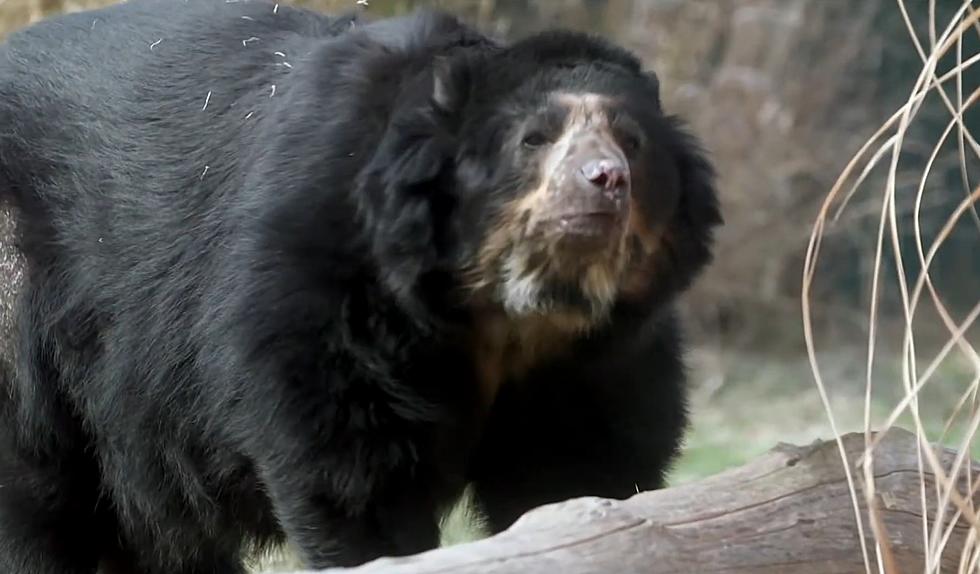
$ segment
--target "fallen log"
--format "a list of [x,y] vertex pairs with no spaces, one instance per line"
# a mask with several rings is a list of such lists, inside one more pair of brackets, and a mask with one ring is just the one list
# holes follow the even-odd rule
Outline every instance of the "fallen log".
[[[593,498],[576,499],[531,510],[507,531],[481,541],[444,548],[409,557],[380,559],[357,568],[327,570],[328,574],[480,574],[525,572],[557,574],[629,573],[780,573],[807,574],[864,573],[865,568],[854,510],[837,444],[832,440],[805,447],[781,445],[749,464],[697,482],[658,491],[640,493],[624,501]],[[875,452],[874,467],[877,506],[895,564],[888,572],[923,572],[924,559],[921,486],[917,462],[917,442],[913,434],[895,428],[886,435]],[[943,553],[940,572],[956,572],[969,524],[960,518]],[[864,435],[851,433],[842,439],[849,459],[855,466],[864,452]],[[875,570],[874,542],[862,493],[860,507],[871,566]],[[935,498],[934,476],[925,472],[927,500]],[[939,448],[939,455],[948,469],[956,453]],[[853,473],[858,489],[862,488],[860,472]],[[931,519],[935,507],[926,504]],[[957,488],[966,493],[965,481]]]

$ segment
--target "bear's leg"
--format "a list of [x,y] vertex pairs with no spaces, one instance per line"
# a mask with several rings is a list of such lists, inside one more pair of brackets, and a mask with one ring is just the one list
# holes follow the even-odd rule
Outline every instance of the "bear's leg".
[[104,542],[113,538],[116,532],[110,512],[100,500],[100,477],[98,465],[88,452],[88,437],[59,392],[59,377],[52,343],[45,338],[39,305],[27,305],[43,300],[37,292],[26,289],[25,301],[17,309],[20,326],[17,348],[22,359],[17,370],[6,358],[0,357],[0,571],[22,574],[90,574],[95,572]]
[[278,432],[267,432],[254,439],[252,454],[284,534],[309,568],[353,566],[381,557],[412,554],[437,547],[439,534],[437,510],[455,494],[440,473],[427,467],[429,456],[402,429],[375,428],[366,439],[363,432],[336,426],[327,434],[338,438],[336,447],[316,433],[287,432],[296,429],[318,428],[314,422],[295,423],[296,415],[280,408],[281,416],[291,419],[269,424]]
[[[380,557],[410,555],[437,547],[439,534],[436,507],[424,488],[412,488],[407,482],[393,476],[384,480],[396,485],[392,492],[372,499],[364,509],[352,511],[334,496],[324,496],[321,489],[311,484],[306,488],[301,487],[294,481],[286,480],[270,488],[279,518],[287,537],[297,549],[306,566],[315,569],[356,566]],[[310,475],[323,474],[323,470],[311,471]],[[303,470],[297,470],[298,475],[305,474]],[[362,480],[371,480],[365,476]]]
[[105,523],[97,514],[97,490],[90,474],[91,467],[84,461],[50,454],[24,452],[13,449],[6,442],[0,450],[0,563],[5,571],[27,574],[93,574],[96,569],[102,542],[105,538]]
[[502,388],[470,470],[470,479],[475,483],[477,498],[494,532],[502,531],[531,508],[578,497],[589,496],[624,499],[639,491],[660,488],[678,449],[687,422],[685,382],[677,340],[669,327],[618,340],[596,341],[593,347],[564,362],[542,370],[518,384]]

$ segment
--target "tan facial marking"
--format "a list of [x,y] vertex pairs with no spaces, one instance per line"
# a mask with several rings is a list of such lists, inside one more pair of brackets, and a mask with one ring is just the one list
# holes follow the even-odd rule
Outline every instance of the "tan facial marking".
[[[487,409],[491,407],[502,385],[508,380],[518,380],[536,365],[569,352],[575,338],[595,326],[593,318],[574,313],[551,312],[546,314],[534,314],[518,318],[508,317],[502,314],[488,312],[478,319],[472,347],[477,371],[481,405]],[[610,264],[597,264],[588,268],[583,275],[583,290],[597,297],[614,299],[618,296],[641,297],[651,283],[656,273],[655,256],[665,238],[663,230],[649,228],[641,209],[636,205],[631,214],[628,231],[618,257]],[[639,250],[630,250],[626,244],[635,238]],[[500,242],[506,241],[501,234],[495,238]],[[501,243],[496,247],[503,248]]]
[[[535,232],[539,223],[552,216],[572,170],[563,165],[575,146],[593,146],[596,153],[626,160],[613,132],[608,110],[612,101],[609,97],[593,94],[555,93],[552,100],[568,109],[561,135],[542,152],[535,185],[503,208],[483,243],[470,277],[478,314],[471,344],[482,404],[489,408],[505,381],[519,379],[536,365],[570,351],[575,340],[604,318],[574,310],[542,307],[542,292],[549,278],[562,277],[578,280],[582,291],[591,300],[610,306],[619,296],[642,296],[653,278],[656,255],[663,239],[662,231],[650,227],[647,216],[631,196],[628,220],[620,237],[612,238],[609,249],[597,257],[561,251],[551,237]],[[504,303],[502,310],[492,304],[482,307],[478,301]]]
[[551,99],[566,109],[567,113],[561,136],[550,149],[542,165],[541,180],[545,188],[559,189],[563,179],[570,170],[561,169],[563,160],[567,158],[573,145],[591,148],[598,154],[626,161],[624,154],[616,141],[608,111],[613,102],[611,98],[603,95],[587,93],[583,94],[555,93]]
[[607,111],[614,102],[613,98],[604,95],[592,93],[574,93],[558,92],[552,95],[553,100],[569,110],[569,117],[568,126],[586,126],[591,124],[608,127],[609,123]]
[[626,297],[641,297],[653,281],[657,271],[655,263],[657,253],[665,239],[665,231],[661,228],[655,228],[650,226],[644,213],[640,206],[634,205],[631,210],[628,228],[628,260],[624,274],[620,282],[620,293]]
[[650,228],[641,208],[630,197],[628,220],[620,236],[610,236],[609,247],[602,253],[589,255],[559,248],[560,235],[550,231],[546,223],[553,227],[562,209],[569,207],[563,195],[569,188],[567,179],[577,173],[579,166],[566,163],[581,161],[582,155],[616,158],[629,165],[625,154],[616,139],[609,111],[615,102],[608,95],[561,93],[553,93],[550,101],[566,109],[561,134],[544,149],[538,161],[537,185],[505,206],[483,244],[471,276],[471,287],[474,292],[483,291],[491,298],[501,302],[511,315],[552,315],[563,310],[549,307],[543,293],[550,279],[578,281],[581,292],[593,303],[598,315],[580,318],[587,323],[595,323],[621,294],[640,294],[652,278],[653,255],[661,239],[659,231]]

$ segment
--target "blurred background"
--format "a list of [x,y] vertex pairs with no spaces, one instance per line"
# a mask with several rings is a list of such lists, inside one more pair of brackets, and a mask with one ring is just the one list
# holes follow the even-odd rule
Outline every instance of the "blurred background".
[[[908,99],[935,37],[965,4],[960,0],[899,2],[887,0],[389,0],[296,0],[296,4],[328,10],[359,9],[377,17],[405,12],[418,5],[444,6],[502,39],[557,25],[602,34],[636,51],[661,78],[665,108],[686,118],[717,162],[726,226],[718,238],[717,261],[682,302],[689,326],[694,423],[685,454],[672,476],[675,483],[711,474],[765,451],[781,441],[801,443],[832,436],[804,344],[801,298],[804,259],[817,216],[835,181],[857,151]],[[903,395],[901,351],[905,329],[895,261],[888,248],[879,262],[875,255],[890,155],[874,169],[837,219],[827,223],[810,298],[816,355],[840,430],[859,430],[864,424],[866,382],[874,378],[870,415],[881,418]],[[906,133],[894,187],[898,247],[907,255],[903,271],[911,284],[918,272],[912,221],[923,168],[952,115],[940,96],[929,95]],[[952,228],[931,268],[932,278],[953,321],[963,321],[980,295],[980,219],[972,209]],[[918,207],[921,232],[927,245],[976,184],[977,154],[965,143],[967,161],[961,161],[959,129],[954,131],[933,165]],[[977,356],[966,347],[949,353],[919,401],[928,430],[937,434],[978,373]],[[0,0],[0,36],[45,15],[93,7],[103,0]],[[929,303],[916,312],[916,353],[930,357],[947,342],[949,333]],[[974,29],[939,63],[940,72],[977,53],[978,34]],[[977,88],[977,74],[968,69],[949,86],[950,99]],[[875,323],[868,318],[876,268],[881,278]],[[868,339],[872,323],[876,326],[875,369],[868,375]],[[977,125],[977,113],[967,113],[966,127]],[[979,334],[974,327],[967,335],[975,344]]]

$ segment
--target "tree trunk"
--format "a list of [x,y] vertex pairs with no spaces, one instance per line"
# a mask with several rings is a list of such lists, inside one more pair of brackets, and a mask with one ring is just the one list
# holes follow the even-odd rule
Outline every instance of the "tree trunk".
[[[658,491],[640,493],[624,501],[590,498],[577,499],[532,510],[507,531],[482,541],[430,551],[413,557],[378,560],[358,568],[328,570],[334,574],[426,574],[431,573],[476,574],[530,572],[557,574],[640,572],[656,574],[704,572],[723,573],[864,573],[865,569],[852,500],[836,443],[832,441],[805,447],[781,445],[747,465],[698,482]],[[875,451],[876,500],[895,564],[888,572],[922,572],[924,559],[921,495],[915,436],[905,431],[891,430]],[[941,571],[956,571],[969,525],[960,519],[943,554]],[[855,465],[864,451],[864,435],[852,434],[843,438],[848,458]],[[871,565],[875,571],[874,542],[862,493],[860,507]],[[926,494],[929,499],[935,494],[934,476],[925,472]],[[941,448],[938,453],[947,468],[956,453]],[[860,492],[860,471],[853,474]],[[930,520],[935,511],[934,501],[929,508]]]

